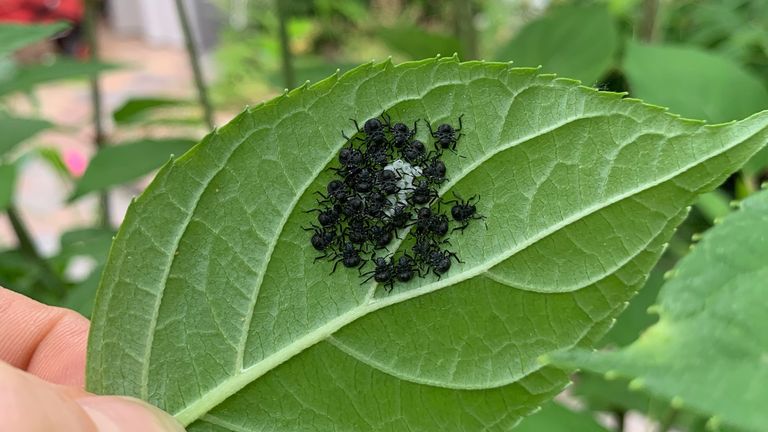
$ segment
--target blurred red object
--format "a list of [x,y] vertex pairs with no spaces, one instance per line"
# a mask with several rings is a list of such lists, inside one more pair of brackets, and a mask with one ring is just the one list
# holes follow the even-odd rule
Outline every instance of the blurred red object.
[[65,20],[74,23],[78,23],[82,20],[84,12],[83,0],[0,0],[0,22],[17,22],[21,23],[44,22],[58,21]]
[[60,21],[67,21],[72,25],[69,29],[54,37],[55,47],[60,53],[85,60],[88,56],[88,50],[82,36],[81,23],[83,19],[84,11],[83,0],[0,0],[0,22],[29,23],[40,23]]

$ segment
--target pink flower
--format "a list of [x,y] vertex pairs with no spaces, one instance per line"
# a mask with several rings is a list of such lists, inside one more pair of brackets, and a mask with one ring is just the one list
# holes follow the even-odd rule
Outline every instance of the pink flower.
[[64,163],[67,168],[72,176],[76,178],[82,176],[86,169],[88,164],[87,158],[82,154],[76,150],[69,149],[64,151]]

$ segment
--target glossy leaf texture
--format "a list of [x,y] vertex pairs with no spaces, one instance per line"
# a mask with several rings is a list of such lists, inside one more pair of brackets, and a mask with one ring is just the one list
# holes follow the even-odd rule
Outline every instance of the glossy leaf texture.
[[747,116],[752,113],[768,108],[768,90],[761,79],[728,58],[693,47],[669,45],[646,45],[631,41],[627,43],[623,66],[633,95],[649,102],[669,107],[673,111],[692,118],[699,118],[714,122],[732,121]]
[[763,431],[768,423],[768,394],[765,390],[768,386],[768,336],[765,331],[768,320],[768,298],[766,292],[768,282],[768,191],[764,191],[745,200],[738,211],[725,218],[723,222],[705,233],[693,252],[681,260],[660,292],[660,320],[630,346],[616,352],[589,352],[579,350],[556,355],[557,363],[633,379],[635,386],[697,412],[712,417],[711,425],[725,424],[751,431]]
[[513,61],[515,65],[535,67],[541,65],[544,71],[581,80],[588,85],[593,85],[608,72],[614,64],[614,57],[619,46],[619,36],[614,19],[604,5],[596,4],[584,6],[569,5],[555,8],[542,17],[527,24],[508,45],[501,48],[495,58],[506,61]]
[[[400,64],[371,63],[247,110],[181,157],[165,166],[144,194],[133,203],[111,250],[94,310],[88,356],[87,388],[93,392],[127,394],[146,399],[175,415],[190,431],[257,430],[507,430],[568,384],[566,372],[538,364],[539,356],[574,346],[592,346],[643,282],[697,193],[714,188],[768,140],[768,112],[731,125],[711,126],[681,119],[618,94],[598,92],[572,81],[501,63],[466,62],[450,58]],[[389,293],[373,283],[361,284],[357,271],[332,270],[328,262],[317,262],[305,230],[315,217],[306,213],[330,179],[338,151],[345,143],[340,132],[354,133],[350,118],[364,120],[384,111],[395,121],[422,118],[437,124],[464,116],[459,155],[445,155],[449,179],[439,193],[482,194],[477,210],[488,218],[449,238],[463,261],[438,280],[434,275],[397,286]],[[422,125],[418,138],[429,139]]]

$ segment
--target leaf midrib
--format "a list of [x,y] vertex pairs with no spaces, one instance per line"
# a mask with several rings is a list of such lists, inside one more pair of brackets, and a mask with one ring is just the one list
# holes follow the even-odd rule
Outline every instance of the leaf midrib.
[[[498,254],[496,258],[470,269],[427,285],[381,299],[372,299],[344,313],[309,332],[299,339],[250,366],[242,370],[240,374],[228,378],[174,415],[184,425],[189,425],[241,389],[289,359],[328,337],[346,325],[374,311],[426,294],[471,278],[483,273],[494,266],[552,234],[572,224],[609,206],[671,180],[745,142],[765,128],[761,128],[739,141],[703,156],[686,165],[673,170],[669,174],[616,195],[601,203],[597,203],[578,212],[531,237],[505,253]],[[540,133],[517,143],[511,142],[494,150],[494,155],[534,138],[544,133]],[[586,117],[576,117],[563,123],[566,124]],[[472,164],[472,170],[481,164]],[[470,171],[465,171],[462,178]]]

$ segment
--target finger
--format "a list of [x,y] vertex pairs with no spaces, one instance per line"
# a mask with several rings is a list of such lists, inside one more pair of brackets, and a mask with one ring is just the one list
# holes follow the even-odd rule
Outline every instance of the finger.
[[71,310],[47,306],[21,295],[0,287],[0,360],[54,383],[79,387],[84,386],[85,356],[89,323],[85,318]]
[[93,396],[79,389],[51,384],[27,373],[0,362],[0,404],[3,408],[0,418],[0,431],[47,432],[121,432],[136,431],[159,432],[182,432],[183,428],[170,416],[156,408],[135,399],[112,396]]

